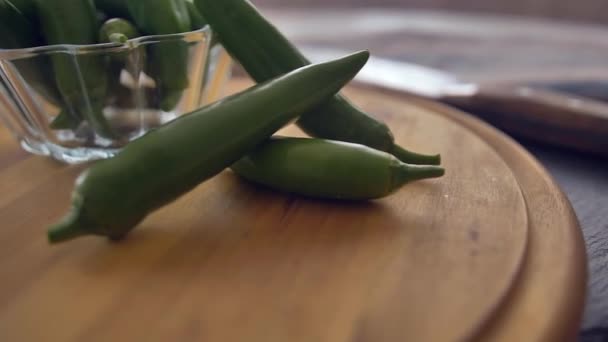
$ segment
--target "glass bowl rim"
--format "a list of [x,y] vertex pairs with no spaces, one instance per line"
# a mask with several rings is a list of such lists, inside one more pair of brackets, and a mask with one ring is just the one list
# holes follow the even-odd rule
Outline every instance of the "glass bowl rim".
[[30,57],[42,54],[57,53],[59,52],[64,53],[80,54],[106,52],[114,52],[129,49],[135,46],[163,41],[176,40],[182,40],[187,42],[196,41],[201,35],[208,36],[212,31],[208,24],[199,29],[180,33],[152,35],[146,35],[137,37],[130,39],[123,43],[114,43],[76,44],[59,44],[38,46],[25,48],[7,49],[0,48],[0,60],[10,60]]

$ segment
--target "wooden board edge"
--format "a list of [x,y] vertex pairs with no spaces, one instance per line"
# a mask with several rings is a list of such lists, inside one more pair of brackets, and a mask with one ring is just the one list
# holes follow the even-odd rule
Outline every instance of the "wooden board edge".
[[[586,249],[580,225],[571,204],[559,186],[545,168],[522,146],[509,136],[481,120],[465,112],[443,104],[405,94],[401,92],[369,85],[356,84],[356,86],[395,96],[405,97],[411,102],[430,109],[466,127],[486,141],[505,161],[512,171],[521,187],[528,209],[529,217],[534,219],[530,226],[536,230],[538,221],[530,192],[524,188],[529,185],[525,178],[528,171],[517,167],[517,163],[523,163],[536,172],[537,178],[543,182],[545,188],[550,190],[558,203],[564,210],[562,217],[563,227],[573,246],[568,253],[561,253],[565,266],[566,273],[561,279],[579,279],[562,288],[561,302],[556,299],[553,304],[560,303],[555,311],[544,313],[550,317],[548,325],[536,326],[536,332],[528,331],[530,341],[568,341],[575,340],[580,328],[586,296],[586,286],[588,278]],[[544,246],[542,239],[538,232],[531,230],[529,242],[531,248],[527,256],[526,263],[521,271],[521,277],[507,296],[507,300],[517,304],[500,308],[486,323],[478,335],[470,337],[475,340],[486,341],[490,340],[515,341],[522,332],[512,330],[513,325],[518,325],[527,316],[522,314],[529,296],[529,286],[540,280],[531,265],[537,264],[541,247],[545,252],[551,246]]]

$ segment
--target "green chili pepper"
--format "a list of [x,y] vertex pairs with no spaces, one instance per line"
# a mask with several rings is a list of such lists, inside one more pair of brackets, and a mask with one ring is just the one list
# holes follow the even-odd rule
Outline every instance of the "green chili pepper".
[[[181,98],[183,91],[189,86],[188,73],[188,47],[187,42],[171,40],[157,42],[149,46],[148,53],[149,66],[148,70],[156,83],[160,98],[160,106],[162,110],[167,111],[173,110]],[[158,35],[188,32],[191,28],[191,23],[188,11],[184,0],[126,0],[127,5],[131,16],[138,27],[146,35]]]
[[[129,39],[139,36],[139,33],[134,25],[125,19],[117,18],[113,18],[106,21],[100,28],[99,39],[99,43],[124,43]],[[108,89],[110,93],[119,94],[127,94],[131,91],[120,84],[120,74],[126,63],[126,56],[122,55],[115,55],[111,57],[108,66]],[[63,110],[52,122],[50,126],[53,129],[76,129],[81,122],[81,118],[73,116]]]
[[444,174],[444,169],[437,166],[410,165],[402,162],[391,154],[358,144],[319,139],[274,137],[265,142],[248,155],[232,165],[231,169],[241,177],[277,190],[311,197],[352,200],[366,200],[386,197],[407,183],[421,179],[439,177]]
[[[123,18],[113,18],[106,20],[100,29],[99,36],[100,43],[110,43],[125,44],[128,40],[140,36],[140,33],[133,23]],[[129,54],[129,51],[112,54],[111,56],[110,61],[110,69],[117,72],[111,72],[110,90],[115,85],[120,85],[119,77],[120,71],[127,66]],[[140,57],[139,53],[135,53],[138,57],[134,63],[138,64],[143,63],[144,58]],[[139,78],[132,74],[133,78],[136,79]]]
[[[196,30],[208,25],[207,21],[199,10],[196,6],[193,0],[184,0],[187,6],[190,16],[192,23],[192,30]],[[217,38],[217,35],[211,32],[211,38],[209,44],[210,48],[216,46],[219,42]]]
[[99,43],[126,43],[127,40],[140,36],[140,34],[138,30],[133,23],[125,19],[121,18],[111,18],[104,22],[100,29],[99,36]]
[[[132,106],[135,95],[133,89],[124,86],[121,82],[120,77],[123,70],[129,73],[133,79],[137,80],[145,65],[145,56],[144,49],[131,49],[112,53],[109,59],[108,74],[108,91],[110,95],[106,98],[110,104],[118,105],[116,104]],[[99,40],[102,43],[111,43],[125,44],[129,40],[141,35],[133,23],[124,18],[112,18],[105,21],[100,29]]]
[[[196,5],[200,9],[225,48],[244,68],[255,81],[260,82],[310,63],[274,26],[263,17],[248,0],[195,0]],[[322,138],[357,143],[391,153],[406,163],[419,164],[440,164],[440,155],[429,156],[410,152],[395,144],[393,136],[386,124],[377,120],[354,106],[344,96],[338,95],[321,107],[304,114],[297,122],[298,126],[309,135]]]
[[205,180],[212,177],[231,165],[304,111],[308,110],[333,95],[356,74],[368,59],[369,53],[364,51],[331,62],[305,67],[212,104],[175,120],[150,132],[130,143],[115,157],[101,161],[87,170],[78,178],[72,198],[72,209],[63,221],[51,228],[48,235],[50,242],[58,242],[84,235],[101,235],[116,239],[123,237],[152,211],[172,201]]
[[[70,113],[75,120],[85,117],[96,133],[107,138],[114,138],[115,134],[105,118],[102,110],[106,94],[107,80],[105,67],[102,57],[94,54],[72,55],[65,53],[56,53],[52,56],[53,68],[55,73],[56,83],[62,95],[63,101],[66,107],[64,112]],[[97,42],[98,26],[95,8],[91,0],[36,0],[37,8],[45,37],[48,44],[92,44]]]
[[[124,44],[129,40],[141,35],[133,23],[123,18],[112,18],[105,21],[100,29],[99,40],[102,43],[111,43]],[[115,91],[118,93],[129,92],[129,90],[120,84],[120,74],[123,69],[130,71],[134,79],[139,79],[134,74],[135,70],[129,70],[128,61],[131,53],[128,51],[115,53],[111,56],[109,66],[109,91]],[[131,54],[138,60],[132,62],[137,64],[137,68],[140,69],[145,60],[138,51]]]
[[[0,48],[5,49],[15,49],[35,47],[44,45],[43,39],[39,32],[39,29],[31,1],[22,0],[18,1],[0,0]],[[13,63],[27,84],[35,90],[48,101],[55,105],[60,105],[61,101],[61,96],[56,88],[50,60],[47,56],[39,55],[40,56],[18,59],[13,61]]]
[[201,28],[207,25],[207,22],[192,0],[184,0],[185,4],[186,4],[191,21],[192,25],[191,28],[192,30],[196,30]]

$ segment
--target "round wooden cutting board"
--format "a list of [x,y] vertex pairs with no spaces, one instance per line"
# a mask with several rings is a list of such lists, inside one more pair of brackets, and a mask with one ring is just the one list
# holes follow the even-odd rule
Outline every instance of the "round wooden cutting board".
[[[418,152],[441,153],[447,172],[443,178],[412,183],[390,197],[369,203],[350,203],[306,199],[276,192],[246,183],[227,171],[147,218],[126,240],[115,244],[99,238],[84,238],[52,247],[45,241],[45,229],[66,211],[73,182],[83,167],[63,166],[44,158],[25,155],[4,131],[0,134],[0,237],[0,341],[144,340],[151,341],[199,340],[206,341],[354,341],[556,340],[569,338],[576,334],[583,304],[586,275],[584,247],[577,222],[568,203],[544,170],[520,146],[476,119],[443,106],[369,88],[352,86],[345,91],[353,101],[388,122],[400,144]],[[231,92],[246,87],[248,82],[232,81]],[[280,133],[300,135],[293,126]]]

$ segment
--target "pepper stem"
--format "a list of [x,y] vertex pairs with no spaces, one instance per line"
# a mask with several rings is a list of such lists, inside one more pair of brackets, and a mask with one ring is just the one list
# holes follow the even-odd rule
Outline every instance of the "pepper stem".
[[389,152],[403,162],[408,164],[421,165],[441,165],[441,158],[440,154],[432,155],[421,154],[409,151],[395,144]]
[[430,178],[437,178],[443,176],[445,172],[444,168],[438,166],[426,165],[409,165],[395,161],[392,168],[392,182],[391,186],[393,190],[397,189],[407,183],[418,180]]
[[83,230],[79,222],[78,216],[76,212],[72,211],[67,215],[58,223],[50,227],[47,233],[49,243],[53,244],[73,239],[88,233],[84,230]]
[[109,37],[110,42],[114,43],[123,44],[127,42],[128,40],[128,38],[125,34],[121,33],[111,33]]

